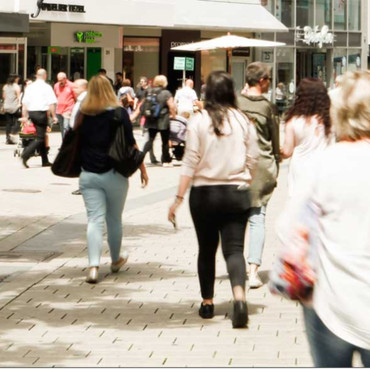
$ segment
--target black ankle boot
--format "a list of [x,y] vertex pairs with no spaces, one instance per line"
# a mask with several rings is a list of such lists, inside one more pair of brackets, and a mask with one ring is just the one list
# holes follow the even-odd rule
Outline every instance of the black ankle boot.
[[210,319],[214,317],[214,306],[213,304],[209,305],[210,304],[203,305],[203,303],[202,303],[199,310],[199,315],[204,319]]
[[241,328],[246,327],[246,326],[248,322],[248,314],[247,303],[243,301],[234,301],[234,309],[233,313],[232,324],[233,328]]

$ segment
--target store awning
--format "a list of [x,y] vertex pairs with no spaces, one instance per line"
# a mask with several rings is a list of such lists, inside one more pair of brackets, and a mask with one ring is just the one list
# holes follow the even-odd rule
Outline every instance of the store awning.
[[184,28],[194,28],[204,30],[226,30],[230,31],[235,30],[257,32],[271,32],[288,31],[287,28],[261,5],[259,0],[188,0],[186,1],[176,1],[175,27]]

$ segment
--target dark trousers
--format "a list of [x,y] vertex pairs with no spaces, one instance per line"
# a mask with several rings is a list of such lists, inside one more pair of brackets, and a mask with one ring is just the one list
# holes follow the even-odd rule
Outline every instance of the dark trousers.
[[249,191],[239,191],[238,186],[230,185],[223,186],[210,186],[192,187],[190,197],[190,208],[192,217],[196,231],[199,247],[198,264],[198,272],[202,297],[204,299],[213,299],[214,292],[216,254],[220,238],[221,237],[222,250],[226,263],[230,281],[232,288],[239,285],[245,289],[246,273],[246,265],[244,255],[244,241],[250,206]]
[[356,346],[341,339],[328,329],[313,309],[304,307],[304,317],[307,335],[315,367],[319,367],[328,368],[332,367],[339,368],[343,367],[348,368],[352,367],[353,355],[355,351],[359,351],[364,367],[370,367],[370,351]]
[[48,160],[47,151],[45,145],[45,138],[47,127],[48,121],[47,112],[41,111],[33,111],[28,113],[31,120],[34,124],[36,129],[36,139],[31,142],[24,150],[22,156],[26,161],[32,156],[36,149],[39,150],[43,165],[49,162]]
[[16,134],[17,132],[17,114],[15,113],[5,113],[6,123],[6,137],[8,140],[11,134]]
[[149,133],[149,139],[145,144],[143,150],[144,154],[145,154],[153,148],[153,143],[158,132],[160,133],[162,142],[162,155],[161,159],[162,163],[167,163],[171,162],[171,157],[169,153],[169,137],[170,133],[169,129],[165,130],[152,129],[150,128],[148,129]]

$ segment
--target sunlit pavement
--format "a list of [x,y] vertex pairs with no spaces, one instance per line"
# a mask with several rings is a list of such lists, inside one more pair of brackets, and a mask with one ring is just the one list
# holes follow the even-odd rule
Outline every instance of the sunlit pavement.
[[[266,285],[256,290],[249,290],[247,295],[250,320],[248,329],[232,329],[230,318],[232,310],[231,291],[222,254],[218,252],[215,306],[215,319],[203,321],[198,315],[200,296],[196,268],[197,245],[188,207],[186,201],[178,213],[179,230],[175,231],[167,219],[167,210],[176,193],[180,168],[148,167],[150,186],[141,190],[138,174],[130,180],[130,190],[124,213],[124,245],[130,253],[129,261],[119,274],[111,274],[108,249],[105,245],[100,272],[100,281],[96,286],[85,283],[87,260],[85,237],[86,218],[82,197],[70,194],[79,187],[77,179],[66,179],[53,176],[49,168],[42,168],[40,157],[30,159],[30,169],[24,169],[19,159],[13,156],[14,146],[4,145],[5,137],[0,135],[0,161],[1,169],[0,194],[0,366],[23,366],[118,367],[160,366],[269,367],[312,366],[302,320],[300,307],[296,304],[271,295]],[[286,200],[286,184],[287,164],[282,164],[279,185],[269,205],[267,219],[267,237],[261,273],[262,280],[266,283],[277,247],[274,224]],[[54,158],[60,143],[60,133],[52,133],[50,160]],[[143,139],[138,130],[135,135],[141,146]],[[159,160],[160,144],[157,140],[156,151]]]

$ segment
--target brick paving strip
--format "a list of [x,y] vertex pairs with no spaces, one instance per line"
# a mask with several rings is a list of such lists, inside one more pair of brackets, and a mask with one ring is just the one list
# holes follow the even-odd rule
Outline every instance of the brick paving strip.
[[[85,284],[87,260],[85,240],[85,216],[81,198],[70,195],[77,182],[71,179],[66,182],[69,187],[54,189],[49,183],[65,183],[49,176],[45,171],[47,185],[42,189],[45,199],[36,197],[35,203],[40,202],[40,209],[22,211],[20,198],[26,201],[30,195],[0,196],[7,206],[0,213],[0,218],[4,220],[0,241],[0,366],[33,367],[53,366],[88,367],[185,367],[241,367],[297,367],[312,366],[302,321],[301,310],[297,304],[271,295],[266,286],[256,290],[250,290],[247,295],[250,318],[249,329],[232,329],[230,318],[232,308],[230,287],[222,255],[218,252],[215,306],[215,319],[203,321],[198,315],[200,296],[196,268],[197,244],[187,204],[181,208],[178,215],[180,229],[176,232],[166,220],[168,206],[175,193],[179,169],[148,168],[152,181],[151,188],[143,192],[138,185],[138,179],[132,178],[129,198],[124,214],[124,244],[130,252],[129,262],[119,274],[111,274],[108,249],[105,245],[100,272],[101,281],[96,285]],[[287,167],[283,166],[278,188],[269,206],[267,224],[267,239],[261,276],[266,283],[276,249],[275,220],[285,201]],[[26,173],[36,177],[39,169],[33,168],[31,173],[19,168],[18,178]],[[38,187],[37,178],[29,180],[30,186]],[[9,181],[0,188],[15,186]],[[0,163],[4,154],[0,145]]]

